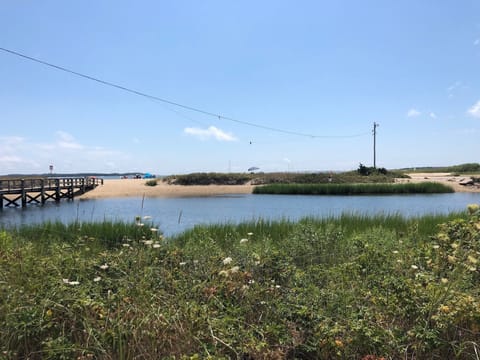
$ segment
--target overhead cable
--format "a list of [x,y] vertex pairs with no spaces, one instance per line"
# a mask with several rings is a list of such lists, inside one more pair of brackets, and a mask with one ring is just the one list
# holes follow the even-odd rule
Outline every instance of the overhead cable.
[[351,135],[319,135],[287,130],[279,128],[267,126],[251,122],[241,120],[197,108],[192,106],[186,105],[143,92],[120,85],[88,75],[57,65],[29,56],[15,51],[0,47],[1,51],[41,64],[57,70],[61,71],[99,83],[106,86],[112,87],[140,96],[168,104],[191,111],[218,118],[220,120],[225,120],[249,126],[286,134],[312,138],[344,138],[364,136],[369,132]]

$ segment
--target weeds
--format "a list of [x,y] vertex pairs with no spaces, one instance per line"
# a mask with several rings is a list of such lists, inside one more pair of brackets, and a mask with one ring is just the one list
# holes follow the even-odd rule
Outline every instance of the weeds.
[[469,206],[469,213],[406,219],[396,215],[372,217],[349,215],[323,220],[307,218],[297,222],[282,221],[278,222],[258,221],[235,225],[199,226],[171,239],[164,239],[148,217],[137,218],[131,224],[115,223],[30,226],[0,233],[0,349],[3,359],[82,359],[235,358],[258,359],[283,358],[311,359],[326,358],[377,359],[386,358],[475,358],[480,336],[479,296],[480,222],[478,206]]

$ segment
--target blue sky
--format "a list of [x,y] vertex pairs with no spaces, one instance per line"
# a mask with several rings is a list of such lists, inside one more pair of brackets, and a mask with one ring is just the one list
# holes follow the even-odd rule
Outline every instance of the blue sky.
[[139,171],[167,174],[207,171],[244,171],[252,165],[266,171],[323,171],[356,169],[359,163],[373,165],[373,123],[377,121],[377,166],[389,168],[447,165],[480,161],[480,6],[478,0],[332,1],[93,1],[65,2],[53,1],[0,1],[0,47],[157,97],[220,115],[210,116],[122,91],[0,51],[0,173],[45,173],[51,163],[57,172],[112,172]]

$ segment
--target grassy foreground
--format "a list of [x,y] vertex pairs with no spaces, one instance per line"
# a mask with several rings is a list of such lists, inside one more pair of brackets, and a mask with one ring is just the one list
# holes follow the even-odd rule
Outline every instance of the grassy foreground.
[[431,216],[408,220],[396,215],[371,217],[347,215],[325,220],[305,219],[296,223],[285,221],[272,223],[263,221],[238,225],[220,225],[196,228],[168,241],[161,237],[148,219],[138,219],[132,224],[115,223],[29,226],[10,231],[0,231],[0,357],[8,359],[198,359],[202,358],[279,359],[404,359],[446,358],[472,359],[480,350],[480,274],[478,268],[480,256],[480,215],[477,207],[471,206],[469,215]]
[[384,194],[421,194],[448,193],[455,192],[452,188],[443,184],[431,182],[424,182],[422,183],[403,183],[399,184],[381,183],[345,184],[271,184],[255,187],[253,191],[254,194],[277,194],[300,195],[351,195]]

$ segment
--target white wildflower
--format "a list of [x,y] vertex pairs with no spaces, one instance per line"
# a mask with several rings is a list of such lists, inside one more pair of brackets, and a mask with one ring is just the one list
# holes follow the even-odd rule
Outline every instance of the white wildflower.
[[224,270],[221,270],[219,273],[219,275],[224,276],[228,276],[229,272],[228,274],[228,271]]
[[96,277],[92,280],[95,282],[99,282],[101,279],[101,277],[99,276]]
[[153,231],[154,233],[159,231],[158,230],[157,228],[152,228],[150,229],[152,233]]
[[478,263],[478,259],[471,255],[470,254],[467,258],[468,261],[472,264],[476,264]]
[[156,243],[155,244],[154,243],[152,247],[155,248],[159,248],[162,246],[160,244]]
[[145,239],[144,244],[148,246],[148,245],[152,245],[153,244],[153,240],[146,240]]
[[69,279],[64,279],[66,278],[62,279],[62,282],[65,284],[69,284]]
[[235,266],[230,269],[230,273],[235,273],[239,271],[240,269],[240,267],[239,266]]
[[184,262],[180,262],[179,264],[180,266],[184,266],[188,263]]
[[223,264],[226,265],[230,264],[233,260],[231,257],[227,257],[223,260]]
[[130,245],[126,243],[123,243],[122,246],[125,247],[130,247]]
[[100,269],[105,270],[107,270],[109,267],[109,265],[105,263],[106,264],[100,265]]
[[441,247],[437,244],[434,244],[433,247],[433,249],[438,249]]
[[248,232],[247,234],[248,236],[252,236],[253,234],[253,232]]
[[81,283],[78,281],[69,281],[68,284],[73,286],[78,285]]
[[247,243],[248,241],[248,239],[244,238],[243,237],[240,241],[240,244]]
[[411,265],[411,267],[413,270],[417,270],[418,268],[419,267],[415,265]]

